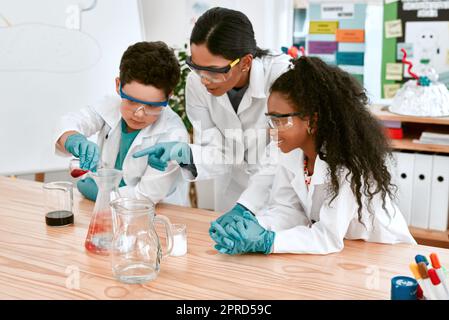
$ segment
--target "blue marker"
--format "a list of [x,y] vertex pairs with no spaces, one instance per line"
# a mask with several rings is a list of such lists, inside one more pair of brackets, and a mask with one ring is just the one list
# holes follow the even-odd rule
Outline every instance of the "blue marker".
[[416,263],[419,264],[421,262],[423,262],[427,265],[425,266],[429,265],[429,263],[426,257],[422,255],[416,255],[415,258]]

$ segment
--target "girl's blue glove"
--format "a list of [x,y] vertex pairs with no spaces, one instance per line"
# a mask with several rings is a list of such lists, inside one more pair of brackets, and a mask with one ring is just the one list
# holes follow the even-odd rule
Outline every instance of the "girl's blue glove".
[[213,240],[217,242],[216,249],[222,253],[231,254],[238,254],[252,252],[260,252],[266,254],[271,254],[275,236],[275,233],[264,228],[258,223],[256,219],[250,219],[238,216],[233,216],[234,223],[227,225],[224,229],[221,225],[214,221],[211,225],[210,234]]
[[83,170],[93,170],[97,166],[99,159],[99,148],[97,144],[88,140],[84,135],[80,134],[73,134],[68,137],[64,145],[65,149],[80,160],[80,168]]
[[244,207],[238,203],[231,209],[231,210],[219,217],[216,221],[218,223],[223,227],[227,227],[225,226],[229,224],[234,222],[233,217],[235,216],[239,216],[248,218],[257,221],[253,214],[248,210]]
[[80,193],[84,195],[87,199],[94,201],[96,201],[97,196],[98,192],[98,188],[95,182],[92,178],[89,177],[85,179],[80,179],[77,183],[77,187]]

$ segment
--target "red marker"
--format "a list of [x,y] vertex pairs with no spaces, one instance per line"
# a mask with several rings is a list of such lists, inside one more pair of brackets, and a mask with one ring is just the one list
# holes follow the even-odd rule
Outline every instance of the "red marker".
[[433,283],[432,290],[434,295],[437,300],[448,300],[449,298],[446,293],[444,288],[435,270],[436,269],[429,269],[428,272],[432,285]]
[[431,263],[437,274],[440,280],[445,291],[447,296],[449,296],[449,285],[446,278],[441,266],[439,259],[436,253],[431,253],[430,256]]

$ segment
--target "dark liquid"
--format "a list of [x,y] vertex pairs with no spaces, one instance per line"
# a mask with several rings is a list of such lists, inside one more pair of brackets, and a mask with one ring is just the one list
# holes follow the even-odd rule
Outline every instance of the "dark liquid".
[[66,225],[73,224],[74,220],[74,216],[72,212],[70,211],[63,210],[59,211],[52,211],[47,213],[45,218],[46,220],[46,224],[50,226],[62,226]]
[[77,178],[87,173],[89,171],[87,170],[78,169],[74,169],[71,171],[71,175],[73,178]]

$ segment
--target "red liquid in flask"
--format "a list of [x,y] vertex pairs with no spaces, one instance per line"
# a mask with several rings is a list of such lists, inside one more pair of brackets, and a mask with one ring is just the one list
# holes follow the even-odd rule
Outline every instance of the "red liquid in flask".
[[71,171],[71,175],[73,178],[77,178],[87,173],[90,170],[74,169]]
[[111,244],[112,240],[112,227],[111,212],[102,212],[97,214],[96,220],[91,221],[85,243],[85,248],[89,251],[96,254],[107,255],[109,254]]

